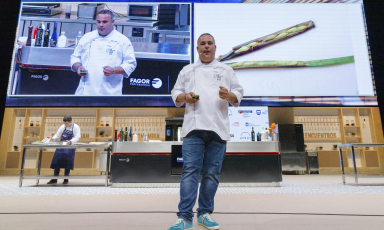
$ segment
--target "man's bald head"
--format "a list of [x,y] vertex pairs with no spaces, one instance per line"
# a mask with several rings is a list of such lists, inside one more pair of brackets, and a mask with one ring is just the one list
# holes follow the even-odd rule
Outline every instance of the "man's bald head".
[[207,35],[211,36],[213,39],[214,44],[215,44],[215,40],[213,36],[211,34],[207,33],[204,33],[200,35],[197,41],[197,44],[199,44],[199,40],[202,36]]

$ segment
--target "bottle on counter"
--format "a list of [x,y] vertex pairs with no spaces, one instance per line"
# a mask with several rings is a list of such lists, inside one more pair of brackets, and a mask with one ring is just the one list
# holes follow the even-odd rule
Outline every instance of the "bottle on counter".
[[130,126],[129,139],[130,143],[131,142],[133,137],[132,134],[132,126]]
[[81,38],[82,38],[81,31],[79,31],[77,36],[76,39],[76,48],[78,44]]
[[117,142],[117,137],[118,133],[117,135],[117,129],[115,129],[114,138],[114,142]]
[[50,46],[52,47],[56,47],[57,45],[57,22],[55,22],[54,25],[54,27],[50,42]]
[[133,135],[132,142],[137,142],[138,141],[138,137],[136,133]]
[[47,28],[44,33],[44,38],[43,47],[48,47],[49,41],[50,32],[49,27],[50,29],[50,23],[47,23]]
[[262,127],[261,136],[261,141],[265,141],[265,134],[264,127]]
[[124,140],[126,143],[128,140],[128,129],[129,128],[125,127]]
[[28,29],[28,36],[26,44],[26,46],[31,46],[32,40],[32,36],[33,26],[29,26]]
[[147,142],[148,140],[147,132],[145,130],[143,138],[143,142]]
[[267,128],[265,128],[265,141],[268,141],[269,139],[269,133]]
[[252,141],[255,141],[255,136],[254,127],[252,127],[251,135]]
[[123,128],[122,126],[121,128],[119,137],[119,141],[122,142],[123,142],[124,133]]
[[36,37],[37,31],[39,26],[37,25],[35,29],[34,28],[33,39],[37,38]]
[[67,41],[67,37],[65,36],[65,32],[64,30],[61,34],[61,35],[58,39],[57,47],[58,46],[60,48],[64,48],[66,45]]
[[258,130],[257,137],[257,141],[261,141],[261,134]]
[[35,41],[35,46],[41,47],[40,46],[42,45],[43,33],[42,22],[40,22],[39,27],[37,30]]
[[71,15],[71,5],[72,4],[68,3],[66,8],[66,12],[65,17],[67,19],[69,19]]

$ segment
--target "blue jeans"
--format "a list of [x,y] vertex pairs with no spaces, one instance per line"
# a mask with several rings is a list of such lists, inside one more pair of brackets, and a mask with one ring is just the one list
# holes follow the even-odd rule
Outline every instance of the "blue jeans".
[[212,214],[214,207],[214,197],[218,187],[222,164],[226,151],[226,141],[221,139],[215,132],[203,130],[193,130],[183,140],[182,150],[183,162],[183,167],[180,186],[180,198],[178,217],[190,222],[192,221],[194,215],[193,208],[196,202],[200,174],[202,171],[202,177],[199,194],[199,198],[198,202],[199,206],[197,210],[199,216],[207,213]]

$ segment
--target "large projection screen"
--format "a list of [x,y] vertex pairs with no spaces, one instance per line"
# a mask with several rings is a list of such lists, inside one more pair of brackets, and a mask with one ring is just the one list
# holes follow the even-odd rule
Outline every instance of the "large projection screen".
[[[344,1],[332,1],[332,3],[318,3],[318,1],[290,1],[286,0],[256,1],[170,1],[98,2],[101,8],[113,10],[115,17],[115,30],[128,38],[133,49],[136,62],[136,67],[132,73],[121,78],[121,84],[112,83],[105,77],[99,82],[121,87],[120,94],[109,94],[101,90],[94,90],[90,93],[78,94],[82,79],[71,68],[71,56],[88,48],[75,48],[76,37],[79,30],[84,37],[97,32],[95,20],[84,16],[79,10],[85,4],[81,2],[43,1],[22,1],[21,6],[7,93],[6,106],[116,106],[120,107],[139,106],[174,106],[170,93],[181,69],[188,64],[193,64],[199,58],[196,49],[197,38],[204,33],[209,33],[214,36],[217,48],[216,57],[224,63],[232,66],[245,92],[242,105],[247,106],[377,106],[377,101],[368,42],[368,37],[362,0]],[[50,24],[50,36],[56,22],[58,36],[66,31],[67,43],[65,48],[26,46],[29,25],[35,30],[41,21],[45,27]],[[59,13],[51,16],[32,15],[26,11],[26,5],[31,3],[41,5],[60,3]],[[159,17],[144,18],[155,9],[159,9]],[[71,4],[71,18],[64,18],[68,3]],[[102,71],[103,62],[101,60],[96,66]],[[137,18],[132,17],[133,12],[140,12]],[[170,20],[164,21],[165,12]]]

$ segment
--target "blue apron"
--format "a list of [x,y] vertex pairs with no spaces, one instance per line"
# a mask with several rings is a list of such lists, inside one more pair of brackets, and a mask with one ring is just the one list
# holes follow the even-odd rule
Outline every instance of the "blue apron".
[[[50,168],[54,169],[58,167],[61,168],[69,169],[73,170],[74,167],[75,149],[56,149],[56,150],[54,154]],[[67,130],[65,129],[62,134],[61,137],[60,141],[64,141],[68,140],[69,142],[73,137],[73,133],[74,125],[73,123],[72,130],[73,131]]]

